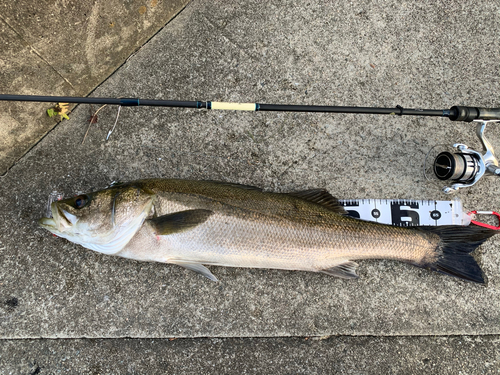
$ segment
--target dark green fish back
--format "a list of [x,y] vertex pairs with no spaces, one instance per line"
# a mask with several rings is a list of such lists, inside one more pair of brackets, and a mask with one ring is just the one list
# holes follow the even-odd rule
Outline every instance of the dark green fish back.
[[[149,179],[135,181],[128,184],[158,193],[164,193],[188,195],[192,198],[196,196],[204,199],[208,199],[237,208],[259,213],[269,216],[279,217],[293,221],[305,221],[317,225],[324,221],[333,217],[337,220],[344,217],[340,215],[345,213],[344,209],[338,204],[338,200],[330,195],[326,190],[322,189],[307,190],[302,192],[284,193],[263,192],[262,189],[256,187],[222,182],[169,179]],[[356,219],[344,218],[349,221]]]

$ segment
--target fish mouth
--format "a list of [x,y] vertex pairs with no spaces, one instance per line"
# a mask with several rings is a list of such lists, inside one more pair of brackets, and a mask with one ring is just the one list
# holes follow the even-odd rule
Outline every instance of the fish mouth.
[[76,217],[67,211],[61,208],[57,203],[58,202],[53,202],[51,205],[52,218],[45,217],[40,219],[39,222],[40,226],[46,229],[55,234],[64,232],[73,226],[76,222]]
[[39,225],[43,228],[48,230],[52,232],[56,231],[57,229],[56,223],[54,219],[52,218],[51,218],[44,217],[39,220]]

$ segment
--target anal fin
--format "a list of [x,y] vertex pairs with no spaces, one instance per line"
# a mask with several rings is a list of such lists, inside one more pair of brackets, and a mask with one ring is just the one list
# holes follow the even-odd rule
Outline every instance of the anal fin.
[[333,267],[327,269],[323,269],[318,272],[320,272],[336,277],[347,279],[351,279],[358,278],[356,271],[358,264],[352,261],[348,261]]
[[204,276],[213,281],[217,282],[218,280],[205,266],[199,263],[195,263],[175,262],[176,263],[168,262],[170,263],[178,265],[185,268],[196,272]]

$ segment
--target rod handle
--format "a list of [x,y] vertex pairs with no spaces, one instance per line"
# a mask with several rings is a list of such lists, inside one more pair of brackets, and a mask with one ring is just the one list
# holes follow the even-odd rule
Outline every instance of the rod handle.
[[486,120],[500,120],[500,108],[478,108],[479,112],[479,119]]
[[453,121],[458,121],[471,122],[478,119],[483,120],[500,120],[500,108],[487,108],[475,107],[457,106],[453,106],[450,110],[450,114],[449,118]]

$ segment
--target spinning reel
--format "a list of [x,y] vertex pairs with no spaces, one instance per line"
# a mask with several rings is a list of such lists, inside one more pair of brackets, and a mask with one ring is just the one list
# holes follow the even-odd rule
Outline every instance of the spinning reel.
[[[440,145],[434,146],[429,152],[426,157],[424,168],[424,174],[427,180],[440,183],[446,182],[451,185],[442,187],[442,191],[446,194],[453,193],[464,187],[469,187],[473,185],[482,177],[486,175],[500,177],[500,171],[499,160],[496,158],[493,147],[484,134],[486,126],[490,123],[499,122],[500,120],[473,120],[477,123],[476,133],[483,145],[483,154],[477,151],[470,149],[467,145],[458,143],[453,145],[452,147]],[[433,160],[431,165],[428,161]]]

